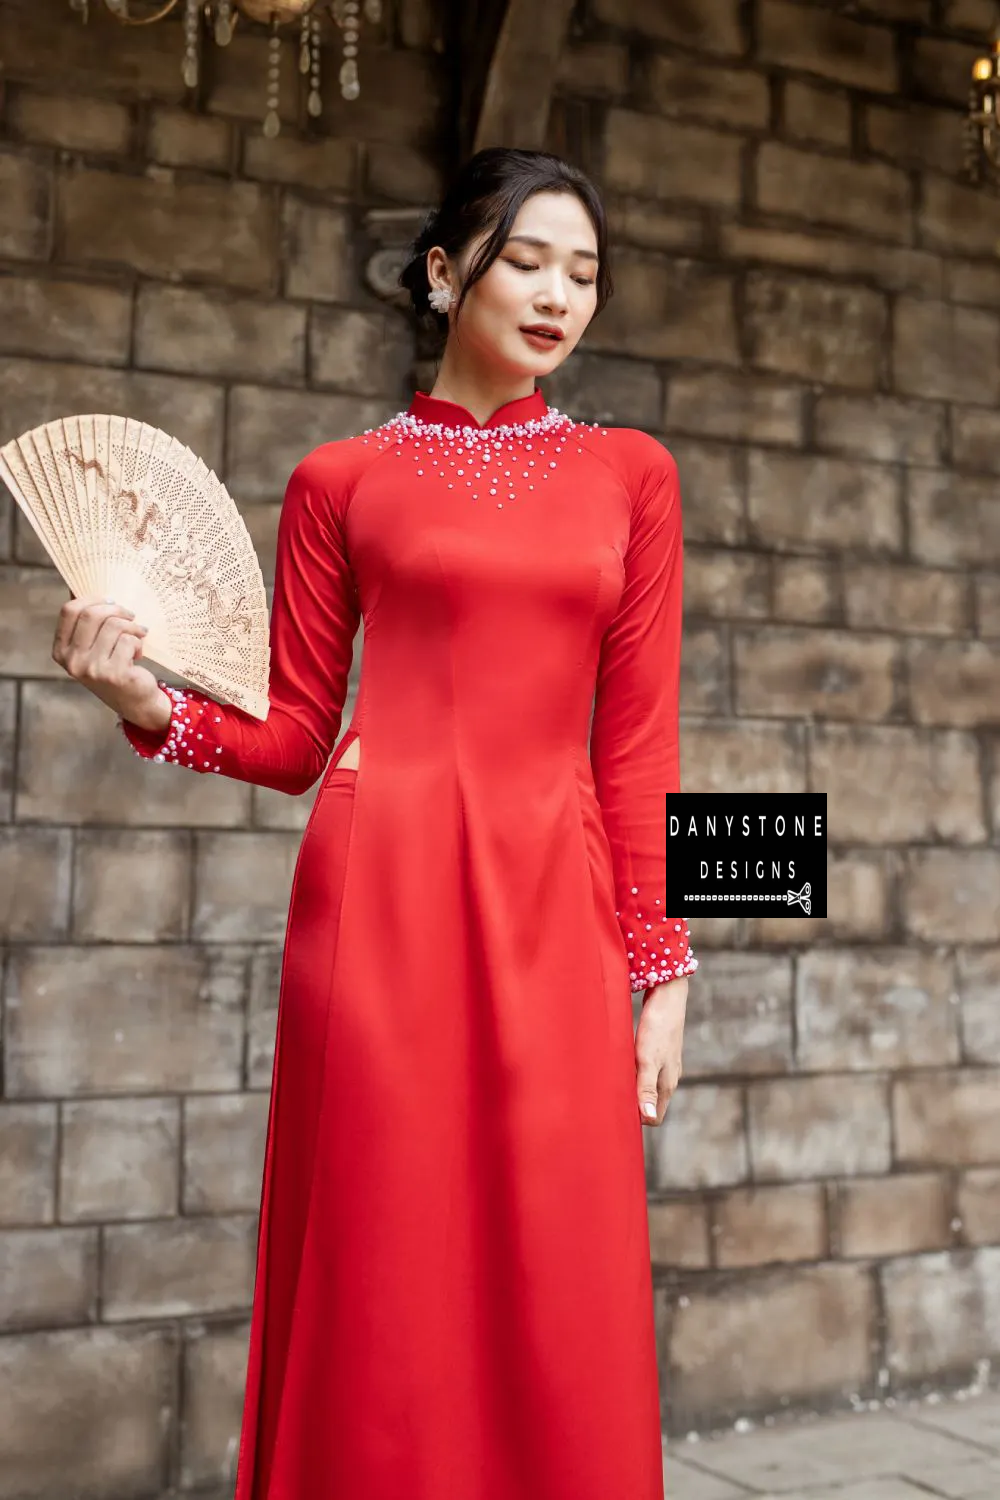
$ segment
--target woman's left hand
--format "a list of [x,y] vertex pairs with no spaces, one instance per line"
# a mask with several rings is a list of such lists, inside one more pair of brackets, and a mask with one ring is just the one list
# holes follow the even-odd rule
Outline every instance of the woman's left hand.
[[641,1118],[646,1125],[661,1125],[667,1106],[682,1076],[682,1049],[688,987],[688,977],[680,977],[651,987],[647,989],[635,1036],[638,1097]]

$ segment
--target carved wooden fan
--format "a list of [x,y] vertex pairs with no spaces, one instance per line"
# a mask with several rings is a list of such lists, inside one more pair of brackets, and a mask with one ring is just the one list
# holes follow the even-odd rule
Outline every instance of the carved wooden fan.
[[224,484],[189,448],[158,428],[116,415],[77,415],[45,423],[0,447],[0,473],[74,596],[104,596],[134,611],[138,622],[148,627],[142,655],[261,720],[267,718],[269,665],[268,614],[262,573],[247,528]]

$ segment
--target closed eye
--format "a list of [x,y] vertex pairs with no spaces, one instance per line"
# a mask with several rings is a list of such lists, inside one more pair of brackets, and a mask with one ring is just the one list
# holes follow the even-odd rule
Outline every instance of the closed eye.
[[[518,269],[528,271],[541,269],[538,266],[530,264],[508,259],[507,263]],[[583,278],[579,277],[572,277],[578,284],[584,286],[591,286],[595,284],[594,279]]]

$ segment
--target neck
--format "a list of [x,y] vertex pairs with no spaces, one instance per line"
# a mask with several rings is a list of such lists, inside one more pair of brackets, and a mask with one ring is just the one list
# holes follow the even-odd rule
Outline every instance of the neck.
[[446,347],[434,385],[428,395],[435,399],[452,402],[465,408],[480,424],[484,424],[504,404],[532,395],[536,387],[535,376],[527,375],[517,378],[502,372],[485,369],[480,365],[473,366],[454,352],[454,341],[450,339]]

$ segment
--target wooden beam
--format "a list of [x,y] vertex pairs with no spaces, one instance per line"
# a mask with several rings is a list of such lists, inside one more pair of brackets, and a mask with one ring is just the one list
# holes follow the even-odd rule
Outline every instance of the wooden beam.
[[575,0],[509,0],[491,57],[474,134],[473,151],[493,144],[543,150],[560,55],[566,44],[569,21]]

